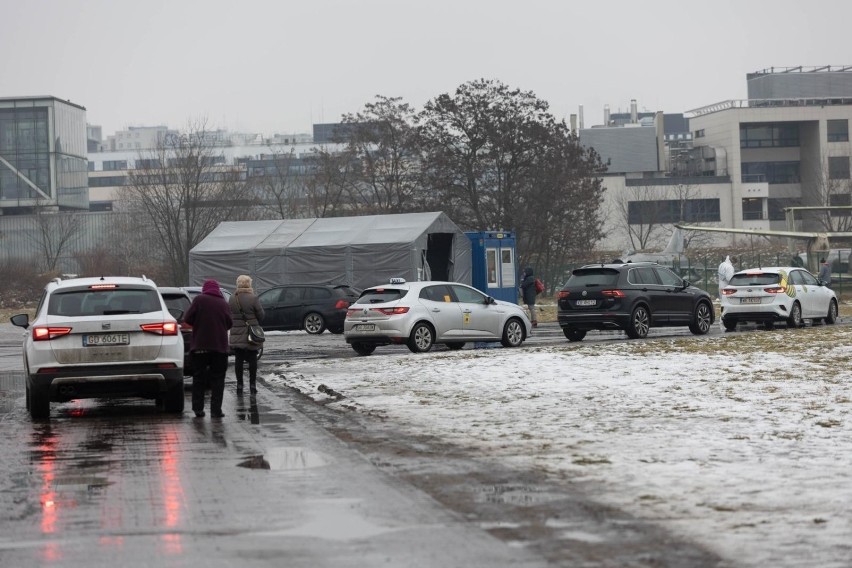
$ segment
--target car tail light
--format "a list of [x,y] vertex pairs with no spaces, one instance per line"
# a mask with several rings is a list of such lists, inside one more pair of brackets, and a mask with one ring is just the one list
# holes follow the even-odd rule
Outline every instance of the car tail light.
[[786,291],[784,287],[777,286],[775,287],[771,287],[763,289],[766,293],[775,294],[785,293],[785,291]]
[[139,327],[146,332],[166,336],[177,335],[179,327],[177,322],[163,322],[159,323],[143,324]]
[[734,294],[738,291],[737,290],[732,288],[726,288],[722,290],[722,294],[726,296],[729,296]]
[[620,290],[604,290],[600,292],[603,296],[617,298],[624,298],[625,296],[624,292]]
[[359,309],[347,309],[346,317],[348,318],[353,317],[357,314],[356,313],[360,311]]
[[382,308],[374,308],[371,310],[377,311],[385,315],[399,315],[407,313],[409,311],[409,307],[405,306],[406,307]]
[[49,340],[69,334],[73,328],[69,327],[61,327],[37,326],[32,329],[32,336],[34,341],[42,341]]
[[558,300],[566,299],[570,296],[570,292],[566,290],[563,290],[558,292]]
[[[341,299],[337,301],[335,305],[335,309],[347,309],[351,303],[346,300]],[[348,311],[347,314],[348,316]]]

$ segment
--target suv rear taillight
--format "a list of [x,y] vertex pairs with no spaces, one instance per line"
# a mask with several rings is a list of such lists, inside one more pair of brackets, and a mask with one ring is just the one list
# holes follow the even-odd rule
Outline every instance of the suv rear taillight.
[[777,287],[773,287],[765,288],[764,290],[766,293],[775,294],[785,293],[785,288],[778,286]]
[[570,296],[570,292],[566,290],[562,290],[558,292],[558,300],[566,299]]
[[146,332],[166,336],[177,335],[179,328],[177,322],[163,322],[159,323],[143,324],[139,327]]
[[[341,299],[337,301],[335,305],[335,309],[346,309],[350,306],[350,302],[346,300],[342,299]],[[347,314],[348,316],[348,311]]]
[[607,297],[620,298],[624,298],[625,296],[624,292],[620,290],[602,290],[600,294]]
[[734,294],[738,291],[737,290],[732,288],[726,288],[722,290],[722,294],[726,296],[729,296]]
[[37,326],[32,329],[32,336],[34,341],[44,341],[49,340],[69,334],[73,328],[69,327],[61,327]]

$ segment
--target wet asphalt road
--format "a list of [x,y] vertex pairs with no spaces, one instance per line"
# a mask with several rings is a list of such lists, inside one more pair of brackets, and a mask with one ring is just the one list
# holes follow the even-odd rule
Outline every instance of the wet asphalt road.
[[[728,566],[706,551],[675,539],[652,526],[595,504],[592,487],[556,486],[532,472],[513,471],[423,436],[404,436],[391,424],[375,423],[362,416],[341,416],[288,391],[272,391],[263,383],[257,396],[236,395],[230,368],[222,419],[195,419],[187,408],[183,416],[161,414],[149,400],[85,401],[51,405],[51,420],[32,423],[24,407],[19,330],[3,323],[0,332],[0,566],[412,566]],[[261,363],[261,376],[288,359],[355,356],[339,335],[270,334]],[[557,325],[541,325],[526,345],[567,344]],[[386,347],[372,356],[394,357],[409,352],[405,347]],[[590,341],[622,341],[623,334],[590,334]],[[685,335],[679,330],[654,330],[657,335]],[[589,535],[587,539],[564,538],[565,533]]]

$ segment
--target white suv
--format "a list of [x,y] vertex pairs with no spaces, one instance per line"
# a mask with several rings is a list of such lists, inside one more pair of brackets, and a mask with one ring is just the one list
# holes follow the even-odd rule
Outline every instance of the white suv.
[[49,403],[86,398],[117,397],[141,397],[154,399],[168,412],[181,413],[184,407],[183,371],[184,347],[178,323],[168,310],[154,282],[144,277],[102,277],[98,278],[54,279],[45,288],[32,322],[27,313],[11,317],[12,324],[28,330],[23,343],[24,366],[26,373],[26,402],[32,418],[47,418],[50,412]]

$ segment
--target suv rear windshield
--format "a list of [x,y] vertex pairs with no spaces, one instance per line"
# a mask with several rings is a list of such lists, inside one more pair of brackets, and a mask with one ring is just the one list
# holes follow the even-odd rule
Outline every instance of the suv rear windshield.
[[776,273],[754,273],[752,274],[736,274],[732,276],[729,285],[734,286],[762,286],[780,283],[780,275]]
[[144,313],[162,310],[159,293],[153,289],[127,289],[93,290],[80,290],[64,292],[56,292],[50,296],[48,307],[48,315],[71,317],[136,313]]
[[355,303],[358,304],[371,304],[389,302],[398,300],[405,296],[408,291],[407,289],[385,288],[377,288],[364,291]]
[[619,275],[619,271],[607,268],[585,268],[575,270],[567,282],[565,287],[575,287],[616,286]]

